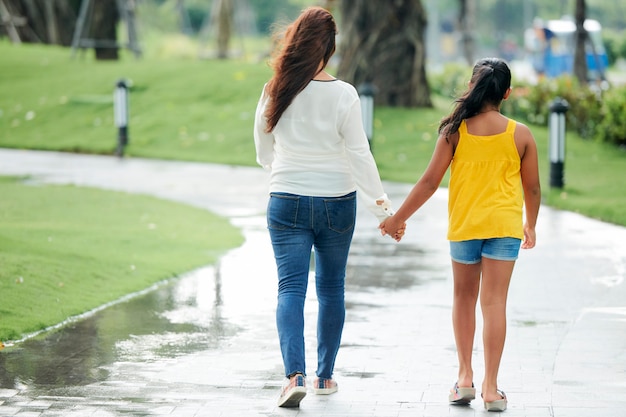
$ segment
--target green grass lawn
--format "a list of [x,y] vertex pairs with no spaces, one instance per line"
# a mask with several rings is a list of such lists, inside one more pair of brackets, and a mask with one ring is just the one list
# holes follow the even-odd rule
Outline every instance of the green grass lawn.
[[243,243],[243,237],[228,221],[205,210],[145,196],[69,186],[40,186],[26,185],[21,179],[0,177],[0,301],[0,341],[17,340],[26,334],[38,331],[128,294],[195,268],[214,263],[222,253]]
[[[212,162],[239,165],[255,165],[252,129],[254,110],[263,84],[271,74],[266,62],[253,60],[201,60],[189,56],[166,58],[151,55],[139,61],[125,53],[119,62],[96,62],[90,57],[71,59],[70,49],[36,45],[14,46],[5,41],[0,41],[0,128],[0,146],[9,147],[111,154],[115,149],[117,132],[113,124],[113,87],[119,78],[132,80],[130,95],[130,143],[125,152],[130,156]],[[545,127],[531,126],[539,146],[544,203],[621,225],[626,225],[626,193],[621,179],[626,171],[626,152],[612,146],[584,140],[570,132],[567,136],[564,189],[551,190],[548,184],[549,166],[547,153],[548,133]],[[376,108],[373,148],[382,177],[387,180],[414,182],[426,167],[436,140],[436,127],[441,117],[451,109],[450,101],[435,97],[436,109],[414,109]]]
[[75,152],[110,153],[115,149],[117,134],[113,120],[113,85],[120,79],[127,79],[132,85],[130,92],[130,114],[128,155],[159,158],[220,162],[232,164],[251,164],[254,160],[250,137],[254,108],[264,81],[269,76],[269,69],[263,65],[232,61],[205,61],[194,59],[148,60],[136,60],[130,57],[119,62],[97,62],[89,58],[70,58],[70,49],[35,45],[16,46],[0,41],[0,53],[3,57],[0,63],[0,146],[33,149],[45,149]]

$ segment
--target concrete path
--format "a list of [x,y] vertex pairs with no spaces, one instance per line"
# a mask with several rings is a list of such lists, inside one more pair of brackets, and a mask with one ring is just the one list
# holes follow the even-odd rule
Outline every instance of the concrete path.
[[[29,175],[34,183],[71,184],[154,195],[219,212],[244,230],[246,243],[225,255],[217,266],[199,269],[148,292],[109,306],[44,337],[30,339],[0,353],[0,416],[213,416],[217,417],[294,416],[464,416],[487,415],[479,398],[469,406],[450,406],[446,396],[456,377],[456,358],[451,323],[451,276],[446,238],[446,192],[438,192],[409,223],[406,238],[399,244],[378,235],[375,218],[360,209],[347,278],[347,320],[335,376],[340,386],[339,393],[326,397],[309,394],[297,410],[281,409],[274,405],[282,382],[282,368],[274,321],[276,274],[264,218],[268,174],[259,169],[175,162],[0,149],[0,175]],[[537,248],[521,253],[512,282],[509,301],[508,334],[499,381],[509,398],[509,408],[504,414],[513,417],[626,416],[626,229],[573,214],[541,207]],[[306,309],[309,377],[313,378],[316,305],[314,291],[310,291]],[[482,375],[482,346],[479,321],[474,355],[476,384],[480,386]],[[410,189],[410,185],[388,183],[385,188],[397,206]]]

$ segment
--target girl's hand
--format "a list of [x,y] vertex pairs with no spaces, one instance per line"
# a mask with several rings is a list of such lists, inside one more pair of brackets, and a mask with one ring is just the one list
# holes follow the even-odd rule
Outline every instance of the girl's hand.
[[531,249],[535,247],[536,241],[536,236],[535,229],[530,227],[526,224],[525,226],[524,224],[524,239],[521,246],[522,249]]
[[401,240],[404,235],[406,227],[406,222],[398,223],[394,216],[392,216],[380,223],[379,228],[383,236],[389,235],[398,242]]

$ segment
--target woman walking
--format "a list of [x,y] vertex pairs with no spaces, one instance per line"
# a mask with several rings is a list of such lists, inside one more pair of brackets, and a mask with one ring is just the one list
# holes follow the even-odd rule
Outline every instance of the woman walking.
[[[387,215],[385,209],[390,207],[363,129],[359,97],[353,86],[335,78],[324,70],[335,50],[336,24],[331,14],[323,8],[311,7],[306,9],[286,30],[277,56],[273,64],[274,75],[265,86],[256,110],[254,133],[258,163],[271,171],[267,221],[278,272],[278,299],[276,317],[280,345],[287,381],[278,401],[280,407],[297,407],[306,393],[306,375],[304,329],[304,308],[312,249],[315,254],[315,284],[319,306],[317,324],[317,367],[313,390],[316,394],[333,394],[338,388],[333,373],[345,319],[344,284],[347,261],[356,219],[356,191],[371,211],[381,222]],[[393,233],[402,234],[403,224]]]

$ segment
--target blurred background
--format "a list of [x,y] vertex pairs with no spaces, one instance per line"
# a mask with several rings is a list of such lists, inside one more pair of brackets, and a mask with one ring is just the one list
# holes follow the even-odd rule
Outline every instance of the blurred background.
[[[624,171],[626,142],[626,3],[612,0],[205,0],[0,0],[0,139],[0,147],[106,154],[256,166],[252,135],[253,113],[263,85],[271,76],[271,56],[280,46],[275,35],[305,7],[315,5],[330,9],[338,22],[337,52],[327,68],[333,75],[356,86],[365,102],[373,98],[375,113],[364,115],[370,142],[384,180],[413,182],[427,163],[437,137],[436,127],[455,99],[466,89],[473,63],[483,56],[497,56],[508,60],[513,72],[513,93],[501,106],[504,114],[531,126],[541,153],[548,153],[552,102],[567,103],[565,119],[568,141],[559,162],[568,159],[566,186],[545,194],[544,203],[620,224],[626,224],[626,194],[615,178]],[[542,182],[548,184],[548,158],[541,163]]]
[[50,0],[0,0],[1,19],[0,34],[14,42],[30,42],[79,47],[94,46],[99,59],[116,59],[117,51],[113,48],[106,48],[106,42],[128,38],[126,31],[117,24],[131,22],[131,48],[141,48],[142,53],[166,56],[233,57],[243,54],[263,54],[268,48],[266,41],[274,24],[291,20],[306,6],[320,5],[329,9],[335,14],[341,26],[353,24],[352,16],[374,13],[367,29],[371,35],[377,30],[376,16],[382,20],[386,9],[410,10],[409,15],[416,13],[424,22],[425,37],[427,64],[435,66],[451,62],[471,63],[480,56],[495,55],[554,76],[573,70],[571,63],[555,61],[572,61],[576,45],[576,21],[583,12],[590,41],[586,44],[590,54],[595,52],[602,66],[622,65],[626,55],[626,4],[611,0],[557,0],[548,2],[536,0],[431,0],[395,2],[397,7],[381,1],[352,0]]

